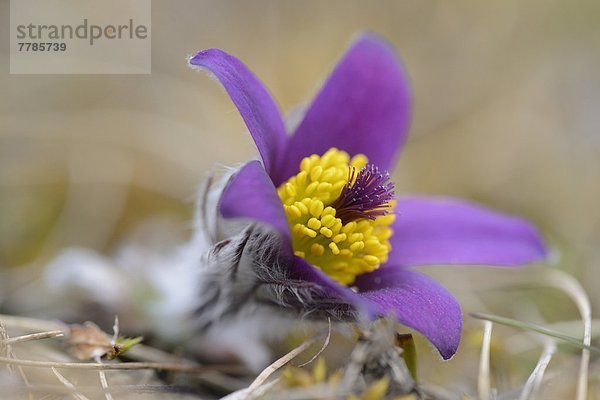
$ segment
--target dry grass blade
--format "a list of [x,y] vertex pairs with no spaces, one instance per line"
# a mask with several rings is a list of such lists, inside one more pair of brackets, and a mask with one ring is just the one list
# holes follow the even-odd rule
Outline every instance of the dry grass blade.
[[151,362],[140,362],[118,363],[105,364],[95,363],[67,362],[37,361],[30,360],[14,359],[6,357],[0,357],[0,363],[22,366],[44,368],[52,368],[50,367],[69,369],[96,370],[120,370],[143,369],[152,369],[191,373],[200,373],[216,371],[229,372],[236,373],[240,371],[240,367],[227,365],[215,365],[207,366],[165,363]]
[[600,354],[600,348],[584,344],[580,340],[548,328],[531,323],[520,321],[505,317],[482,313],[470,313],[469,315],[474,318],[492,322],[507,326],[528,330],[561,340],[568,344],[581,349],[586,349],[597,354]]
[[[565,335],[570,336],[582,342],[583,339],[582,332],[580,332],[581,320],[571,320],[545,323],[544,327],[557,332],[563,332]],[[513,351],[524,352],[531,350],[535,347],[539,346],[539,342],[531,341],[525,341],[524,338],[531,337],[531,333],[527,331],[519,333],[517,333],[506,339],[506,343],[507,347],[513,349]],[[592,342],[596,338],[600,338],[600,319],[592,319]]]
[[543,378],[547,366],[556,350],[556,345],[553,340],[549,339],[546,343],[542,354],[536,366],[526,382],[519,398],[519,400],[531,400],[535,399]]
[[103,370],[99,370],[101,371],[98,371],[101,385],[105,392],[105,396],[106,400],[114,400],[110,392],[108,392],[108,383],[105,371]]
[[50,331],[31,334],[14,337],[2,340],[3,344],[13,344],[30,341],[35,340],[39,340],[43,339],[54,338],[64,336],[64,332],[59,330]]
[[482,345],[480,359],[478,378],[478,395],[481,400],[490,400],[491,387],[490,382],[490,351],[492,331],[493,324],[489,321],[484,321],[484,327]]
[[8,355],[9,350],[8,347],[9,347],[7,342],[10,340],[3,323],[1,319],[0,322],[0,356],[4,356]]
[[[584,400],[587,398],[590,355],[591,351],[600,355],[600,348],[591,346],[592,330],[592,319],[590,301],[585,291],[576,279],[569,274],[563,271],[552,269],[545,269],[543,274],[536,274],[536,286],[543,285],[557,289],[566,294],[575,303],[581,316],[583,324],[583,339],[582,341],[566,334],[541,326],[529,323],[519,321],[508,318],[485,314],[475,313],[470,315],[476,318],[522,329],[526,329],[532,331],[557,339],[581,349],[581,356],[580,365],[577,383],[576,400]],[[543,361],[541,358],[539,362]]]
[[[315,343],[319,338],[317,337],[306,341],[277,360],[264,369],[247,388],[232,393],[225,398],[229,400],[244,400],[258,397],[262,395],[278,382],[278,378],[270,382],[266,382],[272,374],[284,366]],[[317,357],[328,344],[331,333],[331,325],[329,325],[329,331],[324,345],[317,354]],[[312,358],[310,361],[304,364],[305,365],[312,361]]]
[[77,393],[75,386],[66,378],[61,374],[59,372],[56,368],[52,367],[51,368],[51,369],[54,374],[57,378],[64,386],[70,390],[73,397],[78,400],[89,400],[88,398],[81,394]]
[[[275,379],[271,381],[263,384],[261,386],[254,389],[246,388],[236,391],[222,398],[221,400],[246,400],[251,399],[260,398],[274,386],[279,382],[279,379]],[[289,398],[289,394],[286,394],[286,398]]]
[[558,270],[547,270],[550,272],[542,275],[541,282],[548,286],[556,288],[564,292],[573,300],[577,307],[583,321],[584,328],[583,341],[584,348],[582,350],[578,380],[576,400],[585,400],[587,397],[587,391],[591,343],[592,321],[591,307],[589,299],[585,291],[578,281],[568,273]]
[[[12,350],[10,343],[10,338],[5,328],[5,326],[2,320],[0,320],[0,358],[13,361],[16,357]],[[16,366],[19,373],[24,384],[28,387],[30,386],[29,381],[22,367],[20,366]],[[28,398],[33,400],[33,394],[30,392],[28,392]],[[11,373],[12,372],[11,367],[10,369],[11,364],[6,365]]]
[[284,366],[293,359],[306,350],[316,342],[319,338],[314,338],[304,342],[299,346],[295,348],[288,353],[271,364],[261,372],[249,387],[250,392],[251,391],[263,385],[266,380],[276,371]]
[[331,324],[331,320],[332,319],[328,318],[328,333],[323,344],[323,345],[316,354],[307,361],[297,366],[301,368],[313,362],[316,358],[320,356],[327,347],[329,344],[331,337],[331,332],[332,327]]

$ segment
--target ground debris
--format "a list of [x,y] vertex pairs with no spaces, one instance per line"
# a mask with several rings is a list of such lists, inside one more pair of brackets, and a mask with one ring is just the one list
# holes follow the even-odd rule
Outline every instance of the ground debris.
[[369,329],[362,332],[358,342],[351,354],[349,363],[345,370],[342,382],[347,385],[354,386],[355,390],[363,390],[363,398],[373,399],[377,398],[382,399],[407,397],[415,400],[424,398],[419,391],[416,383],[403,357],[404,350],[399,346],[400,342],[398,338],[394,323],[383,320],[375,324]]
[[69,336],[67,340],[67,348],[74,358],[81,360],[97,360],[104,357],[111,360],[117,357],[132,347],[132,346],[141,342],[142,338],[134,338],[132,339],[110,336],[99,328],[95,323],[88,321],[81,325],[76,324],[69,326]]

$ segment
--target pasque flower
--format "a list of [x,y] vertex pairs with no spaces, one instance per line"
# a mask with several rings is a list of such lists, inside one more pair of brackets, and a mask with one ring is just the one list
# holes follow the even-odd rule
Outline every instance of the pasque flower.
[[190,64],[211,71],[225,88],[246,123],[262,159],[248,162],[230,179],[221,196],[219,207],[223,218],[244,218],[263,222],[273,228],[282,239],[284,250],[290,254],[287,275],[296,282],[306,282],[318,287],[332,299],[331,304],[345,303],[371,317],[393,315],[399,322],[425,335],[446,360],[454,354],[459,343],[462,321],[459,305],[447,290],[430,278],[410,267],[435,264],[465,264],[515,266],[540,260],[546,255],[546,248],[537,230],[526,221],[494,211],[467,201],[446,197],[396,196],[388,173],[404,143],[411,116],[411,100],[408,79],[395,53],[384,40],[366,33],[355,40],[333,71],[293,132],[287,132],[279,109],[261,82],[236,58],[218,49],[210,49],[199,52],[189,60]]

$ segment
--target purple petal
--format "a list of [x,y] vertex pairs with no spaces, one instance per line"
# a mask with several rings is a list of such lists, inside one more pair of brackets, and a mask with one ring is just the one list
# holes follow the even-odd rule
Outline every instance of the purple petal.
[[231,99],[238,109],[248,128],[259,151],[266,168],[269,172],[276,168],[278,154],[283,150],[287,136],[283,121],[278,107],[266,89],[256,77],[244,64],[234,57],[218,49],[209,49],[200,52],[190,59],[189,63],[195,66],[206,68],[214,74],[225,88]]
[[462,317],[459,305],[452,295],[443,287],[429,277],[402,267],[385,266],[375,271],[358,277],[355,284],[360,290],[360,295],[378,307],[380,314],[387,315],[391,314],[396,316],[401,323],[422,333],[438,350],[444,359],[449,359],[456,351],[459,343],[462,324]]
[[389,169],[404,142],[411,114],[411,105],[408,79],[403,68],[391,47],[381,39],[373,35],[362,35],[351,47],[338,64],[313,102],[288,145],[282,168],[274,177],[274,183],[279,184],[296,172],[303,157],[313,154],[322,154],[330,148],[335,147],[348,152],[352,155],[360,153],[366,154],[371,162],[384,169]]
[[248,218],[264,222],[271,225],[286,238],[290,240],[290,231],[281,201],[272,182],[259,161],[255,160],[249,162],[240,169],[230,180],[222,193],[219,205],[221,214],[224,218]]
[[394,234],[390,240],[392,247],[388,264],[408,266],[438,264],[486,264],[502,266],[514,266],[542,260],[548,252],[537,229],[525,220],[497,212],[467,201],[442,197],[415,197],[399,198],[396,208],[398,214],[393,226]]
[[[341,301],[341,303],[354,305],[359,314],[371,318],[375,316],[378,309],[375,305],[368,301],[348,287],[337,283],[319,269],[306,262],[303,258],[294,257],[294,264],[290,272],[290,278],[315,284],[322,289],[323,293],[327,296]],[[329,307],[335,307],[335,305],[329,305]]]

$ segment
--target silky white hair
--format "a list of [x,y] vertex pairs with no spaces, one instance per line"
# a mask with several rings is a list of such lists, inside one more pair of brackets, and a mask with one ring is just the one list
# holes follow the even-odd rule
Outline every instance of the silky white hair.
[[[129,326],[149,332],[164,340],[180,344],[184,343],[192,351],[217,357],[225,353],[234,353],[252,368],[263,368],[271,357],[265,342],[283,337],[291,330],[307,331],[329,318],[335,321],[351,321],[357,316],[354,307],[330,295],[316,283],[291,278],[292,258],[285,249],[288,244],[269,226],[254,221],[222,218],[218,211],[218,203],[225,186],[238,169],[225,169],[219,176],[210,175],[197,194],[194,222],[194,234],[190,240],[165,252],[150,248],[147,243],[125,243],[113,257],[104,256],[88,249],[74,248],[67,249],[48,265],[45,272],[45,289],[51,298],[61,302],[60,312],[71,311],[70,320],[77,316],[78,305],[90,303],[101,307],[103,313],[110,315],[119,314],[124,327]],[[155,293],[150,299],[140,299],[139,292]],[[77,303],[65,300],[77,298]]]

